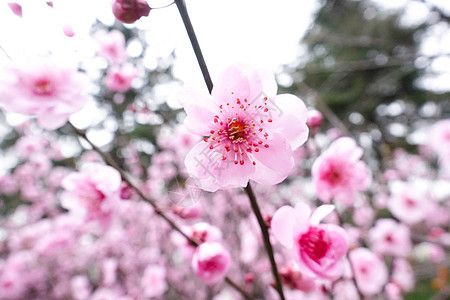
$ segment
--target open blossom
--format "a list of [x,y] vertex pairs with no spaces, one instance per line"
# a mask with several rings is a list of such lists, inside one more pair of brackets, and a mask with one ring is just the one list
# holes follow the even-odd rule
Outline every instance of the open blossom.
[[312,174],[313,180],[317,194],[320,200],[328,203],[333,198],[337,201],[345,205],[352,205],[358,191],[362,191],[368,188],[370,182],[370,178],[365,163],[360,160],[363,152],[362,148],[358,147],[353,139],[347,137],[343,137],[336,140],[317,158],[312,167]]
[[417,182],[405,183],[392,184],[392,194],[387,203],[387,207],[392,214],[401,221],[407,224],[415,224],[421,221],[423,221],[436,205],[425,188],[422,188]]
[[79,72],[74,68],[66,66],[61,62],[57,62],[54,58],[47,57],[40,60],[34,60],[22,65],[18,64],[6,67],[0,79],[0,104],[6,111],[36,116],[39,124],[45,129],[52,130],[62,126],[66,123],[70,115],[82,109],[87,101],[86,92],[87,82],[87,78],[83,73]]
[[150,265],[145,268],[144,274],[141,280],[141,286],[144,291],[144,296],[149,298],[154,297],[158,297],[162,295],[166,291],[168,287],[166,280],[166,269],[159,265]]
[[99,45],[98,55],[105,58],[113,63],[122,63],[125,59],[127,55],[125,47],[125,37],[121,31],[117,30],[113,30],[107,33],[101,32],[96,35],[96,40],[98,41]]
[[79,215],[84,221],[97,220],[103,221],[107,223],[110,219],[114,206],[119,197],[119,192],[121,184],[121,178],[119,173],[111,167],[96,163],[91,163],[84,165],[81,172],[75,172],[68,175],[63,179],[62,185],[65,191],[62,197],[62,206],[76,215]]
[[313,213],[305,203],[298,203],[294,208],[290,206],[284,206],[277,210],[273,216],[271,223],[272,232],[281,244],[289,248],[293,248],[295,252],[300,271],[310,276],[334,280],[341,276],[343,271],[343,259],[348,249],[348,244],[345,231],[339,226],[332,224],[319,224],[321,220],[334,210],[334,205],[323,205],[317,208]]
[[133,79],[137,77],[137,71],[133,65],[127,64],[121,66],[114,66],[109,69],[107,74],[105,78],[105,84],[110,90],[118,92],[124,92],[130,89]]
[[369,238],[372,250],[378,253],[388,255],[399,256],[404,257],[410,254],[412,247],[410,236],[410,232],[409,227],[403,224],[399,223],[392,219],[378,219],[374,227],[370,229],[369,234]]
[[213,192],[220,188],[245,187],[250,179],[262,184],[277,184],[286,178],[294,165],[292,152],[306,141],[308,134],[308,129],[306,125],[307,110],[303,102],[293,94],[276,95],[277,87],[273,74],[240,66],[231,66],[218,79],[210,95],[185,90],[179,98],[187,114],[185,124],[188,130],[195,134],[206,136],[204,140],[194,146],[186,157],[185,162],[189,175],[194,178],[202,189]]
[[388,279],[388,271],[386,266],[379,256],[378,256],[366,248],[358,248],[351,251],[349,254],[353,271],[359,289],[365,296],[371,296],[381,292]]
[[212,284],[216,283],[221,280],[225,277],[230,265],[231,259],[230,255],[227,249],[223,247],[220,243],[216,243],[206,242],[198,246],[192,260],[192,266],[194,270],[197,275],[204,283],[208,284]]

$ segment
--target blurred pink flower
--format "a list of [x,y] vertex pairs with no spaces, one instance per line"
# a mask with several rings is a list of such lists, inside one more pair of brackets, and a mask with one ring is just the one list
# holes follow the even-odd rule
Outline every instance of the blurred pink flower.
[[395,283],[400,287],[402,292],[408,292],[413,290],[415,283],[414,272],[410,264],[406,259],[402,258],[396,258],[393,263],[393,270],[391,278],[391,281]]
[[349,254],[353,271],[359,290],[366,296],[371,296],[380,293],[388,280],[388,271],[386,266],[380,257],[375,254],[366,248],[358,248],[351,251]]
[[115,17],[120,21],[124,23],[133,23],[139,19],[144,16],[148,16],[151,9],[147,2],[144,0],[114,0],[112,6],[112,10]]
[[22,6],[19,4],[14,2],[10,2],[9,4],[8,2],[8,5],[12,12],[19,17],[22,17]]
[[339,226],[332,224],[319,224],[321,220],[334,210],[334,205],[323,205],[317,208],[314,212],[305,204],[300,202],[294,208],[290,206],[284,206],[277,210],[273,216],[271,223],[271,228],[274,235],[282,245],[288,248],[293,248],[299,265],[300,271],[309,276],[318,277],[328,279],[336,279],[342,275],[343,269],[343,261],[348,249],[348,244],[345,231]]
[[396,256],[400,256],[404,257],[409,255],[411,251],[412,247],[410,236],[410,232],[409,227],[403,224],[399,223],[392,219],[378,219],[374,227],[371,228],[369,232],[369,237],[371,248],[375,252],[380,254]]
[[352,205],[357,193],[367,189],[371,181],[367,169],[366,164],[360,160],[363,153],[362,148],[358,147],[353,139],[347,137],[343,137],[336,140],[317,158],[312,167],[312,175],[317,195],[324,202],[329,203],[331,199],[348,206]]
[[61,205],[72,213],[81,217],[84,221],[99,220],[108,223],[114,208],[115,203],[119,198],[119,192],[121,184],[121,178],[119,173],[111,167],[96,163],[88,163],[83,166],[81,172],[75,172],[68,175],[63,180],[62,185],[65,190],[61,200]]
[[195,178],[202,189],[213,192],[221,188],[245,187],[250,179],[262,184],[276,184],[284,180],[289,174],[294,164],[292,152],[306,141],[308,134],[308,129],[306,125],[307,110],[303,102],[297,96],[286,94],[277,96],[277,86],[273,74],[263,71],[259,71],[241,66],[232,66],[225,70],[218,79],[210,95],[186,90],[178,97],[187,114],[185,124],[188,130],[195,134],[208,137],[193,147],[186,157],[185,162],[189,175]]
[[315,282],[313,278],[307,276],[300,271],[298,264],[294,261],[290,261],[282,268],[281,268],[279,272],[281,277],[282,282],[290,288],[293,289],[300,290],[306,292],[312,292],[315,288]]
[[216,243],[206,242],[198,246],[194,254],[192,261],[192,266],[194,270],[197,275],[204,283],[209,284],[213,284],[218,282],[224,278],[229,268],[231,262],[231,258],[229,253],[227,249],[223,247],[220,243]]
[[145,270],[143,276],[141,280],[141,286],[144,291],[144,296],[149,298],[154,297],[158,297],[162,295],[166,291],[168,287],[166,280],[166,269],[159,265],[148,265]]
[[387,203],[387,207],[392,214],[401,221],[407,224],[415,224],[425,219],[427,215],[431,212],[436,205],[426,190],[419,188],[418,183],[411,183],[401,182],[396,185],[390,198]]
[[85,75],[74,68],[67,66],[61,61],[57,61],[53,58],[48,57],[27,62],[29,63],[12,65],[6,68],[4,73],[0,81],[0,103],[6,111],[37,116],[38,123],[45,129],[52,130],[62,126],[66,123],[70,115],[82,109],[87,101],[86,92],[88,81]]
[[122,66],[113,66],[109,69],[107,74],[104,80],[106,86],[111,90],[117,92],[125,92],[131,88],[131,84],[134,78],[138,76],[136,68],[130,64],[126,64]]
[[429,132],[427,144],[437,155],[441,164],[444,166],[450,166],[450,119],[444,119],[446,120],[441,120],[437,122],[431,127]]
[[96,39],[98,42],[100,47],[98,51],[98,55],[107,59],[113,63],[122,63],[125,59],[127,55],[125,47],[125,38],[122,32],[118,30],[113,30],[107,33],[103,32],[96,34]]

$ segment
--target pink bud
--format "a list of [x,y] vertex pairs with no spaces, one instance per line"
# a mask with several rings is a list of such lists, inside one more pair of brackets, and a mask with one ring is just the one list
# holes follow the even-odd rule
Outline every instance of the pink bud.
[[218,282],[225,277],[229,267],[231,259],[228,250],[224,248],[221,244],[217,243],[211,243],[207,242],[198,246],[192,260],[192,266],[194,270],[197,275],[204,283],[209,284],[213,284]]
[[47,1],[46,3],[48,6],[53,8],[53,2],[51,1]]
[[21,17],[22,17],[22,9],[21,5],[14,2],[10,2],[12,3],[8,3],[8,5],[13,13],[18,16]]
[[73,37],[75,35],[72,27],[70,24],[64,24],[63,26],[63,30],[64,34],[68,37]]
[[320,126],[323,119],[322,113],[319,111],[313,109],[308,111],[307,123],[308,127],[312,128]]
[[151,8],[146,1],[142,0],[115,0],[112,5],[112,10],[115,17],[120,21],[124,23],[133,23],[139,19],[144,16],[148,16]]

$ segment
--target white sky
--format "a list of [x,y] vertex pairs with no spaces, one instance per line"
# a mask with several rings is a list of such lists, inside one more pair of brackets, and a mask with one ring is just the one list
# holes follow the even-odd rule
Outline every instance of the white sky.
[[[312,0],[187,0],[188,10],[213,80],[217,73],[231,63],[244,61],[279,73],[281,65],[294,61],[299,51],[298,43],[311,21],[312,14],[317,7],[317,0]],[[111,10],[111,0],[54,0],[54,10],[47,6],[44,0],[17,0],[23,7],[23,19],[13,15],[7,6],[8,1],[2,0],[0,5],[0,44],[15,60],[36,53],[42,54],[49,51],[77,61],[91,57],[95,52],[95,44],[89,37],[89,28],[96,18],[111,25],[114,20]],[[146,30],[146,35],[155,59],[160,56],[165,56],[175,48],[177,58],[174,68],[176,76],[190,86],[204,87],[203,80],[188,38],[175,4],[167,8],[151,11],[149,18],[143,18],[133,26]],[[450,49],[450,30],[444,26],[424,45],[424,53],[432,55]],[[425,18],[426,6],[418,3],[408,7],[406,23]],[[409,0],[375,0],[382,8],[397,9],[405,7]],[[439,81],[428,80],[427,84],[437,89],[450,89],[448,84],[449,80]],[[62,28],[65,23],[73,25],[76,37],[70,38],[63,35]],[[444,60],[439,62],[441,76],[448,77],[448,73],[441,70],[450,70],[450,62]],[[172,0],[147,0],[152,7],[163,6]],[[450,8],[449,1],[430,0],[438,5],[447,2],[444,8]],[[6,60],[5,56],[0,52],[0,63]]]

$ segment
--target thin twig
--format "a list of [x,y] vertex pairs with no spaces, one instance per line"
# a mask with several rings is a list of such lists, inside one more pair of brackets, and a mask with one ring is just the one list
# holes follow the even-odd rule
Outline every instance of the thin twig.
[[[258,220],[262,233],[265,247],[267,251],[276,285],[276,289],[281,299],[285,299],[283,292],[282,285],[275,261],[272,247],[270,242],[267,228],[261,215],[261,212],[256,201],[256,198],[251,188],[250,184],[249,184],[244,188],[248,195],[251,203],[252,208]],[[175,0],[186,29],[194,51],[199,65],[201,69],[206,84],[210,93],[214,87],[211,79],[199,45],[193,28],[185,6],[183,0]]]
[[271,267],[273,276],[275,279],[275,287],[281,299],[285,299],[282,287],[282,284],[274,257],[273,249],[271,244],[267,226],[266,225],[263,218],[255,196],[250,184],[250,183],[244,188],[250,200],[251,207],[257,219],[262,233],[264,245],[270,260]]
[[[117,163],[109,154],[103,151],[98,147],[87,137],[85,133],[77,128],[70,122],[68,124],[77,135],[85,140],[92,148],[95,151],[101,156],[106,163],[115,169],[119,172],[123,180],[139,195],[139,197],[148,203],[153,207],[155,212],[169,224],[171,228],[181,234],[192,246],[197,247],[200,245],[184,233],[179,226],[160,209],[154,200],[146,196],[134,183],[128,175]],[[226,277],[225,280],[228,284],[238,291],[245,299],[252,299],[239,285],[237,285],[234,281],[228,277]]]
[[202,72],[203,77],[208,89],[209,93],[211,93],[213,86],[213,84],[202,53],[191,22],[185,5],[183,0],[174,0],[177,6],[185,27],[193,48],[195,54],[199,65]]

